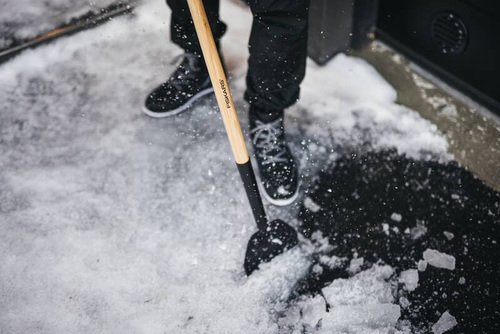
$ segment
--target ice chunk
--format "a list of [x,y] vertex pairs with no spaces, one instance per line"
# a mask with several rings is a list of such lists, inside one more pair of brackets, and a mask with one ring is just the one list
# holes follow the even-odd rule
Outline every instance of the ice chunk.
[[435,334],[441,334],[446,332],[450,330],[458,324],[458,323],[454,317],[447,311],[443,313],[439,320],[432,326],[432,332]]
[[389,228],[390,228],[389,224],[385,223],[382,224],[383,230],[383,231],[388,237],[389,235]]
[[289,191],[283,186],[279,186],[277,190],[278,194],[287,195],[289,194]]
[[317,231],[312,234],[311,239],[313,242],[317,252],[320,253],[327,253],[331,252],[334,248],[333,246],[329,244],[328,238],[324,237],[320,231]]
[[415,240],[421,237],[427,233],[427,229],[423,223],[424,222],[417,222],[417,225],[411,229],[411,236],[413,240]]
[[401,273],[399,281],[402,283],[404,283],[408,291],[413,291],[417,288],[419,279],[418,272],[416,269],[411,269],[401,272]]
[[334,308],[341,305],[353,305],[377,303],[389,303],[394,301],[391,291],[391,284],[386,280],[393,273],[393,269],[389,266],[383,266],[375,265],[371,268],[363,271],[348,279],[335,279],[329,286],[322,289],[323,294],[330,306]]
[[424,260],[425,260],[431,265],[438,268],[453,270],[455,269],[455,261],[456,263],[455,257],[452,256],[432,249],[427,249],[423,254]]
[[326,312],[326,304],[324,299],[321,295],[317,295],[316,297],[311,300],[306,304],[302,310],[302,321],[310,326],[315,327],[319,320],[325,316]]
[[389,328],[394,327],[400,315],[401,309],[399,306],[394,304],[394,298],[391,291],[391,282],[386,280],[395,272],[390,266],[383,266],[376,264],[371,268],[363,271],[348,279],[338,279],[334,281],[327,287],[322,289],[323,294],[330,307],[329,312],[324,314],[321,321],[322,329],[317,333],[387,333]]
[[331,269],[339,268],[342,267],[347,260],[346,258],[340,258],[336,256],[331,256],[331,257],[324,255],[320,257],[320,263],[327,266]]
[[401,307],[406,309],[406,308],[410,306],[410,303],[408,299],[404,297],[400,297],[399,302],[399,303],[401,306]]
[[289,307],[286,311],[283,317],[279,318],[278,322],[281,327],[289,326],[293,326],[299,322],[301,317],[300,312],[301,311],[299,307],[295,306],[296,307]]
[[304,201],[304,205],[306,209],[310,210],[312,212],[318,212],[321,208],[321,206],[320,206],[309,197],[306,197]]
[[422,272],[426,270],[427,269],[427,265],[428,265],[427,261],[423,260],[419,260],[417,267],[418,267],[418,270]]
[[317,264],[315,265],[314,265],[312,269],[313,273],[317,274],[321,274],[323,271],[323,267],[321,265]]
[[283,242],[279,239],[277,238],[275,238],[271,240],[271,242],[279,245],[282,245]]
[[450,232],[446,231],[443,232],[443,233],[445,237],[449,240],[452,240],[454,238],[454,234]]
[[345,332],[345,328],[351,328],[356,326],[360,326],[372,328],[381,328],[395,325],[401,314],[401,310],[400,306],[389,303],[384,304],[380,303],[376,303],[372,304],[349,306],[344,305],[335,308],[324,316],[322,322],[322,329],[324,333],[332,333]]
[[364,263],[364,259],[361,257],[362,258],[352,259],[351,261],[348,270],[351,274],[354,274],[359,272]]
[[402,219],[402,215],[397,213],[392,213],[391,217],[391,221],[392,220],[396,222],[400,222]]
[[464,277],[460,277],[459,280],[459,284],[462,285],[466,283],[466,281]]
[[389,280],[393,274],[394,273],[394,269],[392,267],[388,266],[382,266],[380,269],[380,277],[385,280]]

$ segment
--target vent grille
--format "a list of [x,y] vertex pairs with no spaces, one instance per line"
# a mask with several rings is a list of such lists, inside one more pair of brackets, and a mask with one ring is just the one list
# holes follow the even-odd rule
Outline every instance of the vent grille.
[[432,38],[434,42],[440,49],[443,54],[458,54],[463,52],[466,47],[468,39],[468,34],[464,23],[459,17],[452,13],[446,12],[442,12],[435,17],[432,26]]

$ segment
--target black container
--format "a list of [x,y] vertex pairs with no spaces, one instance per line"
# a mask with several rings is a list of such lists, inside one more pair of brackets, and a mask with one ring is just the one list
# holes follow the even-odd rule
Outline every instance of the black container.
[[500,2],[493,0],[476,0],[472,1],[456,0],[380,0],[379,13],[377,25],[377,36],[396,49],[407,55],[418,64],[426,68],[448,83],[474,98],[500,115],[500,22],[499,16]]
[[323,64],[338,53],[346,51],[351,48],[360,48],[372,39],[375,28],[378,0],[312,0],[310,4],[309,19],[309,33],[308,54],[316,63]]

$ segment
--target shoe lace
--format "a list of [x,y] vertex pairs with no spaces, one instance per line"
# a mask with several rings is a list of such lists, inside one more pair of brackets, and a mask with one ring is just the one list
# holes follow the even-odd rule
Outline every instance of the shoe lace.
[[[196,72],[200,71],[201,69],[199,65],[200,60],[198,56],[192,53],[186,53],[177,55],[172,61],[172,65],[176,63],[181,59],[183,60],[174,73],[169,81],[170,85],[174,87],[179,91],[183,91],[186,83],[192,80],[196,79]],[[185,59],[187,61],[186,65],[183,65]]]
[[285,147],[279,137],[282,135],[282,120],[279,119],[273,122],[266,123],[256,120],[256,126],[251,130],[251,134],[254,134],[253,141],[254,146],[259,149],[258,155],[263,159],[262,165],[264,165],[281,162],[287,162],[287,158],[283,157],[286,153]]

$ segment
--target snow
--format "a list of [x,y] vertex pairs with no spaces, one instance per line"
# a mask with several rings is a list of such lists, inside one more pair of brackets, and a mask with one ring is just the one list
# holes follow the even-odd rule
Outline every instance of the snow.
[[[327,253],[331,252],[334,248],[334,246],[330,245],[328,238],[327,238],[323,236],[321,231],[317,230],[319,231],[312,232],[314,233],[311,236],[311,240],[314,244],[319,254],[320,253]],[[328,262],[331,260],[328,256],[325,261]]]
[[451,241],[454,237],[454,234],[450,232],[446,231],[443,232],[444,236],[448,239],[447,240]]
[[[395,103],[397,95],[394,89],[364,60],[339,54],[324,67],[308,62],[307,73],[301,92],[301,98],[296,107],[291,109],[307,110],[308,115],[315,124],[327,123],[328,128],[317,125],[305,129],[308,134],[322,135],[340,145],[360,145],[369,139],[371,146],[377,149],[394,148],[400,153],[416,158],[421,158],[426,154],[440,156],[443,160],[450,157],[445,154],[448,145],[443,136],[438,133],[436,126],[423,119],[413,112],[405,107]],[[325,75],[326,71],[333,74]]]
[[[0,310],[0,328],[7,333],[260,333],[276,333],[282,325],[300,323],[299,311],[315,298],[305,297],[300,304],[288,306],[286,301],[294,287],[311,266],[311,249],[302,244],[266,265],[247,279],[242,267],[246,244],[256,227],[236,170],[214,99],[199,103],[181,116],[162,120],[150,119],[139,112],[145,95],[175,68],[170,62],[181,50],[168,43],[169,12],[163,1],[146,1],[132,18],[120,17],[98,27],[29,51],[0,66],[0,168],[0,258]],[[371,149],[395,148],[401,153],[424,160],[430,156],[447,159],[447,142],[434,126],[415,112],[395,103],[397,93],[366,61],[340,54],[323,68],[309,62],[300,102],[287,112],[287,124],[295,153],[302,154],[297,143],[312,138],[341,147],[355,147],[368,142]],[[386,333],[395,328],[400,312],[390,292],[391,267],[376,265],[348,279],[335,280],[323,293],[332,307],[329,313],[318,309],[308,322],[322,317],[322,331],[348,331],[356,333]],[[230,28],[222,44],[230,73],[231,87],[245,127],[247,107],[242,100],[251,14],[234,2],[225,1],[220,8]],[[346,260],[333,257],[323,260],[334,268]],[[320,249],[334,246],[317,242]],[[30,11],[43,10],[30,3]],[[361,269],[359,258],[354,272]]]
[[318,212],[321,208],[318,204],[313,201],[310,197],[306,197],[304,200],[304,206],[309,210],[312,212]]
[[325,265],[331,269],[339,268],[343,267],[344,263],[348,260],[345,258],[340,258],[336,256],[330,256],[332,257],[326,256],[321,256],[319,260],[320,263],[324,265]]
[[417,221],[417,223],[415,227],[411,228],[410,233],[413,240],[416,240],[420,238],[427,233],[428,229],[427,228],[424,224],[423,222]]
[[436,86],[419,75],[415,73],[412,73],[412,77],[414,81],[419,87],[427,90],[432,89],[436,89]]
[[432,327],[432,332],[435,334],[441,334],[446,332],[450,330],[458,324],[455,318],[454,318],[448,311],[443,313],[439,320]]
[[33,38],[69,22],[74,18],[80,17],[86,14],[90,11],[95,12],[117,2],[114,0],[97,0],[93,1],[63,0],[36,1],[26,0],[0,0],[0,30],[2,34],[0,38],[0,49],[7,47],[15,40],[21,40]]
[[396,222],[401,222],[402,218],[402,215],[397,213],[393,213],[391,216],[391,220],[395,221]]
[[312,327],[316,327],[321,318],[325,317],[327,311],[326,306],[325,299],[321,295],[317,295],[305,304],[301,311],[302,316],[300,320],[302,323],[310,325]]
[[418,272],[416,269],[408,269],[408,270],[401,272],[399,281],[404,284],[407,290],[411,292],[412,291],[413,291],[418,287],[418,283],[419,279]]
[[423,257],[426,262],[432,266],[439,268],[447,269],[450,270],[454,270],[455,268],[455,257],[452,256],[432,249],[428,249],[423,253]]
[[390,235],[389,228],[390,230],[390,225],[386,223],[383,223],[382,225],[382,229],[384,233],[388,236]]
[[364,263],[364,259],[362,257],[360,258],[355,258],[351,260],[349,265],[348,272],[352,274],[358,273],[361,269]]
[[427,269],[427,265],[428,265],[427,261],[423,260],[419,260],[417,267],[418,267],[418,271],[423,272]]
[[408,308],[411,304],[408,299],[404,297],[400,297],[399,302],[400,306],[405,309],[406,308]]

